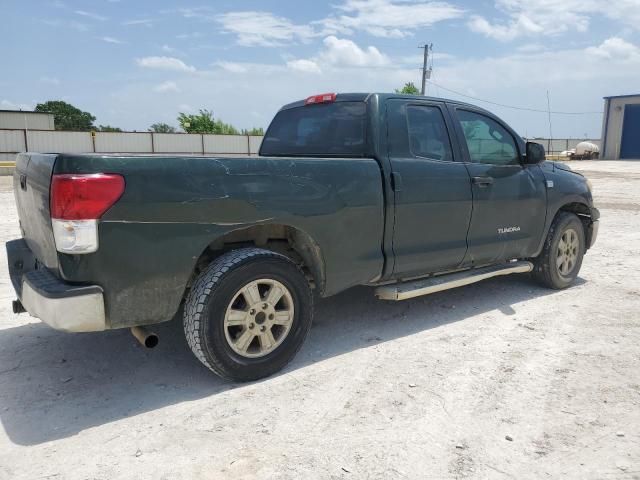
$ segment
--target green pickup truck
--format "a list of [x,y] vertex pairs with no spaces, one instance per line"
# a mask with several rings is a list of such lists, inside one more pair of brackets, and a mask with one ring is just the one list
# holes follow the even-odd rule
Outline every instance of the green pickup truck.
[[566,289],[577,276],[585,253],[597,237],[599,213],[594,206],[589,181],[563,164],[546,161],[543,147],[525,142],[495,115],[472,105],[434,98],[385,94],[323,94],[287,105],[277,113],[263,140],[259,157],[229,158],[218,157],[45,154],[19,154],[13,183],[23,238],[6,243],[10,275],[18,297],[13,304],[14,312],[27,312],[59,330],[80,332],[127,328],[150,347],[158,341],[144,326],[181,318],[190,348],[203,364],[225,378],[244,382],[267,376],[284,367],[300,349],[312,323],[314,294],[327,297],[356,285],[368,285],[381,300],[397,301],[468,284],[499,275],[529,272],[547,288]]

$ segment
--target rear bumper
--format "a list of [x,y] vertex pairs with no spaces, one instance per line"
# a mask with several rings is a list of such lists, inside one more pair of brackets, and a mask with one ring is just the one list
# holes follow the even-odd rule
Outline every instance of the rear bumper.
[[7,242],[6,246],[10,277],[17,295],[26,311],[31,315],[38,318],[55,329],[70,332],[82,332],[101,331],[106,329],[106,320],[102,288],[96,285],[80,286],[67,283],[56,277],[44,267],[38,268],[36,259],[23,239]]

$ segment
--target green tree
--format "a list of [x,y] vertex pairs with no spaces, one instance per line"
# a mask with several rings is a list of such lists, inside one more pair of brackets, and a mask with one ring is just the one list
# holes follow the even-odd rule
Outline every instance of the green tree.
[[114,127],[107,125],[104,126],[99,124],[98,131],[103,132],[122,132],[122,129],[118,128],[119,127]]
[[397,89],[394,91],[398,94],[413,95],[420,95],[421,93],[419,89],[417,88],[413,82],[407,82],[402,89]]
[[56,130],[74,130],[87,131],[95,128],[93,124],[96,118],[88,112],[83,111],[66,102],[57,100],[58,101],[49,101],[36,105],[35,111],[40,112],[45,112],[54,114],[55,126]]
[[262,127],[258,128],[255,127],[249,130],[244,128],[241,132],[242,135],[257,136],[263,136],[264,134],[264,130]]
[[178,121],[182,129],[188,133],[200,133],[223,134],[239,134],[239,131],[234,127],[219,120],[215,120],[211,111],[205,109],[201,109],[198,114],[191,114],[179,113]]
[[153,123],[148,130],[151,132],[158,133],[175,133],[176,129],[172,126],[165,123]]

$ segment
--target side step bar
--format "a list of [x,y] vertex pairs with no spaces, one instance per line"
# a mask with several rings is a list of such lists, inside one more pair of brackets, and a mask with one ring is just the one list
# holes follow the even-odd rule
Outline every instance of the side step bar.
[[488,278],[516,273],[525,273],[533,271],[533,263],[526,261],[518,261],[501,265],[486,267],[424,279],[389,285],[381,286],[375,290],[375,294],[379,299],[386,300],[397,301],[404,300],[475,283]]

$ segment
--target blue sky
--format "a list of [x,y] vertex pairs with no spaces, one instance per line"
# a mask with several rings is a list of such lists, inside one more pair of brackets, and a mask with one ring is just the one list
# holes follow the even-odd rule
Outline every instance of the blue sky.
[[[495,111],[524,136],[548,136],[548,115],[498,106],[467,98],[459,94],[509,105],[546,110],[546,93],[549,89],[553,111],[594,112],[602,111],[602,96],[640,93],[640,0],[568,0],[424,1],[420,0],[244,1],[173,2],[160,0],[0,0],[4,41],[0,43],[0,109],[31,108],[45,100],[62,99],[96,115],[98,124],[108,124],[130,130],[146,130],[150,124],[161,121],[176,125],[176,114],[205,108],[238,127],[267,126],[280,105],[315,93],[357,91],[391,91],[409,81],[419,84],[421,60],[420,43],[434,42],[433,80],[427,94],[465,100]],[[599,137],[602,120],[600,114],[552,115],[553,136]]]

